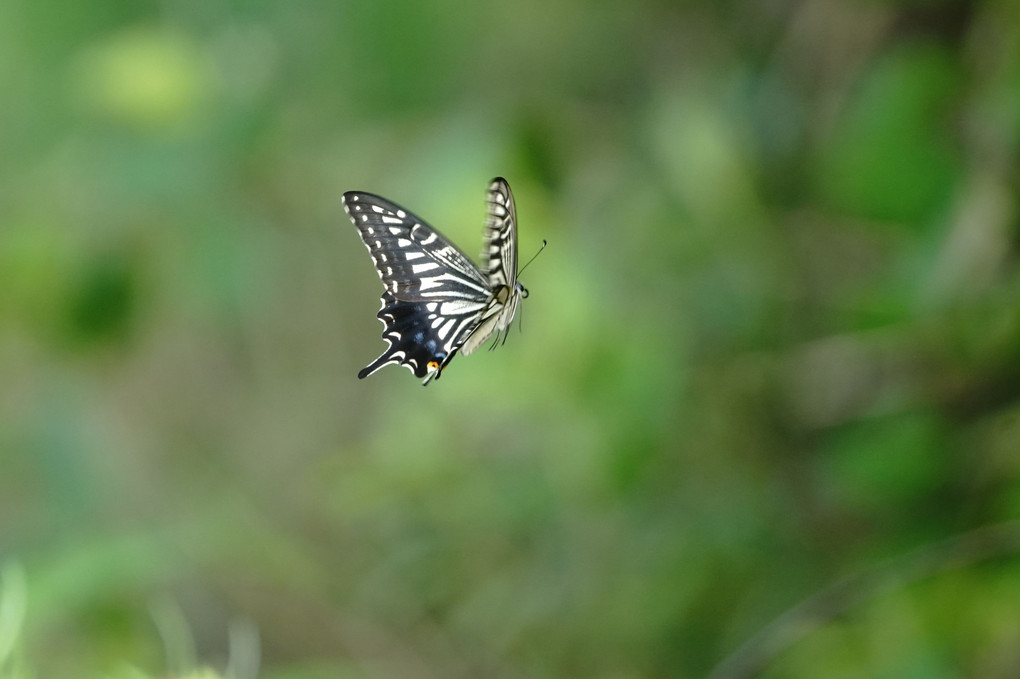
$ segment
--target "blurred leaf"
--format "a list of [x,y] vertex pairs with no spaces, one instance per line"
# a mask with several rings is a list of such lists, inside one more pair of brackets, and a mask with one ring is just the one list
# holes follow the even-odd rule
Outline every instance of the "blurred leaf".
[[832,135],[829,147],[820,160],[818,181],[825,195],[836,208],[867,218],[898,222],[914,230],[923,230],[931,216],[945,209],[953,195],[953,187],[959,176],[958,155],[961,150],[952,143],[953,103],[961,85],[959,67],[941,47],[914,42],[895,47],[869,67]]
[[98,257],[90,262],[86,271],[79,275],[74,283],[67,316],[69,332],[72,339],[86,345],[112,340],[123,340],[129,331],[135,310],[137,293],[134,277],[130,269],[130,264],[123,256],[108,255]]
[[[847,426],[830,440],[825,455],[819,461],[825,473],[825,481],[836,494],[836,498],[850,509],[872,513],[902,510],[938,491],[943,482],[947,446],[943,436],[943,428],[931,414],[909,415],[856,422]],[[895,521],[892,516],[884,521]],[[880,513],[873,518],[882,519]]]

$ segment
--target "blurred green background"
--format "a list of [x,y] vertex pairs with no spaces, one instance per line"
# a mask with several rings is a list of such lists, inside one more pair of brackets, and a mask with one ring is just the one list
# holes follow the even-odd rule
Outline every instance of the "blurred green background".
[[[0,561],[0,676],[6,679],[177,675],[200,666],[259,665],[260,678],[418,678],[915,677],[1015,677],[1020,658],[1020,298],[1017,215],[1020,114],[1020,6],[1013,0],[682,2],[643,0],[281,2],[0,0]],[[481,244],[486,183],[506,175],[517,197],[522,258],[551,243],[524,275],[523,330],[498,351],[459,358],[427,389],[398,367],[359,382],[355,374],[384,348],[375,314],[381,285],[339,199],[345,189],[377,192],[419,213],[474,256]]]

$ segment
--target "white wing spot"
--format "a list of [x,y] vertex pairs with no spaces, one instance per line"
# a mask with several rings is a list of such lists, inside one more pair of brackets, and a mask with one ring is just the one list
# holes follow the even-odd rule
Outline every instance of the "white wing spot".
[[398,210],[396,214],[401,219],[405,219],[406,217],[406,212],[403,210]]
[[432,262],[428,262],[421,264],[416,264],[412,265],[412,271],[414,274],[418,274],[429,271],[439,268],[439,264]]
[[475,303],[468,301],[451,301],[449,302],[443,302],[440,307],[439,313],[444,316],[465,315],[476,311],[482,308],[483,304]]
[[452,318],[447,321],[445,325],[437,330],[437,333],[441,340],[446,340],[447,336],[456,324],[457,322],[457,318]]
[[385,212],[384,208],[380,206],[376,205],[372,205],[371,207],[374,212],[378,214],[384,214]]

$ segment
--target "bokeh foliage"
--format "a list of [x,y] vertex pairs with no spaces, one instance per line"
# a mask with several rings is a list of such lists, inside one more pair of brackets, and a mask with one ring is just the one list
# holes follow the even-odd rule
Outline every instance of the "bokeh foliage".
[[[1020,6],[1009,0],[780,0],[758,3],[690,1],[308,2],[0,0],[0,557],[8,564],[0,604],[25,615],[0,629],[0,677],[160,676],[237,663],[237,621],[257,629],[261,678],[359,677],[740,677],[1012,677],[1020,660],[1020,370],[1020,270],[1017,259]],[[523,330],[498,351],[459,359],[427,390],[395,367],[360,383],[354,375],[380,351],[377,277],[338,201],[344,189],[372,190],[411,208],[473,253],[481,231],[485,182],[506,175],[517,195],[522,256],[551,243],[525,275]]]

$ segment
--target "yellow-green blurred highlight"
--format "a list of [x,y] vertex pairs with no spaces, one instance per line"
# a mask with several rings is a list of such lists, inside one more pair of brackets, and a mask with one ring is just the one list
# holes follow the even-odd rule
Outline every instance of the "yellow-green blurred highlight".
[[188,36],[152,29],[131,28],[111,35],[79,56],[75,79],[81,104],[92,114],[141,131],[176,127],[195,115],[212,87],[210,69],[200,47],[190,43]]

